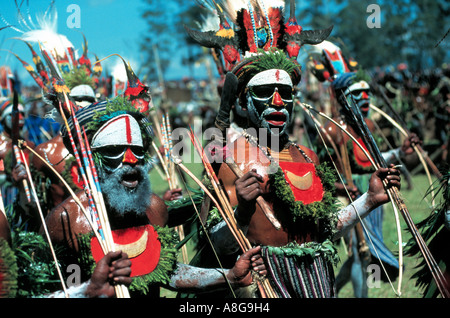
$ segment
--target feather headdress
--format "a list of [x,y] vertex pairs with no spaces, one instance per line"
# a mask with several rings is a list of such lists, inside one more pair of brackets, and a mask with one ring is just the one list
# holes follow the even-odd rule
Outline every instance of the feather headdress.
[[358,64],[357,62],[344,56],[340,47],[329,41],[323,41],[322,43],[308,47],[307,52],[307,67],[316,78],[321,82],[328,81],[332,82],[337,77],[343,74],[351,72],[355,72]]
[[[290,0],[290,15],[286,23],[284,17],[285,0],[212,0],[208,1],[204,0],[199,3],[205,7],[210,8],[219,18],[219,28],[212,31],[197,31],[184,26],[189,35],[197,42],[203,46],[208,47],[220,52],[225,62],[223,74],[231,71],[240,79],[241,84],[248,80],[247,74],[251,76],[251,72],[247,72],[246,66],[258,61],[258,56],[264,51],[278,51],[285,54],[289,59],[296,62],[299,50],[304,44],[319,44],[331,34],[332,27],[322,30],[304,30],[298,25],[295,15],[295,7],[294,0]],[[298,73],[295,78],[299,80],[300,66],[293,73]]]
[[[25,43],[30,50],[35,68],[19,57],[16,53],[11,52],[22,64],[42,90],[46,102],[50,104],[55,104],[59,99],[64,105],[64,94],[68,95],[69,100],[73,104],[74,110],[78,110],[78,106],[70,100],[71,96],[71,90],[83,86],[83,95],[89,96],[91,99],[95,99],[95,90],[98,86],[99,80],[101,73],[101,65],[97,63],[94,69],[88,57],[87,44],[87,40],[83,34],[84,43],[81,57],[77,55],[76,50],[74,46],[65,35],[58,33],[57,28],[58,15],[53,2],[44,13],[36,13],[36,21],[33,21],[28,11],[27,19],[23,16],[19,7],[17,7],[18,15],[17,27],[13,26],[2,17],[4,23],[10,26],[21,35],[15,38]],[[66,115],[70,115],[70,108],[67,108]],[[76,95],[75,91],[72,95]]]
[[68,73],[77,63],[75,56],[75,50],[73,45],[66,36],[58,33],[57,30],[57,22],[58,16],[55,7],[52,7],[52,11],[48,12],[44,15],[36,15],[37,25],[35,29],[31,29],[23,33],[20,37],[20,39],[28,43],[39,44],[42,52],[48,55],[48,57],[57,68],[56,69],[61,77],[63,73]]

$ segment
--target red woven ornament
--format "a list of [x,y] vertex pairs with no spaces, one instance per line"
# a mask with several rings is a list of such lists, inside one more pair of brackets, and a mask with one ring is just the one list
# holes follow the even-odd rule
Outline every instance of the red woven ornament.
[[283,15],[283,10],[280,8],[269,8],[268,11],[268,15],[272,32],[273,39],[272,46],[269,39],[268,43],[265,45],[264,49],[267,50],[271,47],[277,47],[279,46],[279,42],[281,39],[281,30]]
[[257,51],[257,47],[254,39],[258,36],[253,31],[252,19],[250,13],[246,10],[241,10],[243,25],[245,29],[247,36],[247,44],[249,48],[249,52],[254,53],[258,52]]

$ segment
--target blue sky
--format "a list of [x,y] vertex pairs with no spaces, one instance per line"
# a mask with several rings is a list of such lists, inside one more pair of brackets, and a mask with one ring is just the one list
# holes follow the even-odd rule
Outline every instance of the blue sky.
[[[83,42],[81,31],[87,38],[89,51],[96,54],[100,59],[116,52],[130,62],[136,72],[139,68],[139,62],[144,58],[139,51],[139,42],[148,26],[140,15],[146,4],[141,0],[56,0],[55,4],[58,15],[58,33],[64,34],[81,53]],[[25,44],[20,41],[10,38],[20,36],[20,33],[8,27],[0,32],[0,38],[1,48],[12,51],[32,65],[31,55]],[[23,14],[26,13],[27,3],[29,1],[30,15],[35,23],[37,13],[43,14],[50,4],[51,0],[16,0],[18,4],[22,3]],[[25,82],[31,79],[16,58],[6,52],[0,51],[0,65],[8,64],[19,72],[19,77]],[[17,12],[14,0],[2,0],[0,11],[1,15],[11,24],[17,24]],[[72,21],[74,11],[70,10],[71,3],[79,6],[80,28],[70,28],[67,22]],[[165,79],[172,79],[169,74],[177,74],[176,78],[188,74],[188,70],[182,69],[177,63],[172,63]],[[120,62],[117,57],[110,57],[103,65],[107,67]],[[0,25],[5,26],[4,22],[0,21]],[[21,30],[27,30],[23,26]]]

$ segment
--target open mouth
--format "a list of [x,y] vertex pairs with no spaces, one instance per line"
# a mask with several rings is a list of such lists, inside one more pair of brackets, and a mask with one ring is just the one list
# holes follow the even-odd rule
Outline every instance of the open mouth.
[[369,111],[369,103],[365,103],[361,105],[360,104],[360,109],[361,111],[366,113],[367,112]]
[[265,120],[270,124],[274,126],[281,126],[285,124],[286,120],[286,116],[284,113],[280,112],[274,112],[272,113],[271,113],[266,116],[265,115]]
[[140,175],[137,171],[134,171],[124,174],[122,179],[121,184],[126,187],[129,188],[133,189],[137,187],[139,183],[140,179]]

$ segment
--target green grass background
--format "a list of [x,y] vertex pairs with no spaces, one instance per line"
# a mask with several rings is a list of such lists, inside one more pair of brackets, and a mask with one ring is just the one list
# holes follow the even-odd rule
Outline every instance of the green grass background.
[[[430,211],[431,201],[427,196],[424,200],[425,194],[429,187],[429,182],[425,175],[417,175],[412,177],[413,190],[402,189],[400,192],[415,224],[430,215]],[[416,280],[410,277],[416,272],[415,268],[419,262],[418,257],[410,257],[403,255],[403,261],[404,265],[403,276],[401,287],[401,298],[422,298],[421,291],[415,286]],[[383,236],[385,245],[397,256],[399,249],[396,223],[393,209],[391,204],[386,204],[384,212],[383,229]],[[400,297],[393,291],[398,289],[398,279],[391,284],[387,283],[381,283],[380,288],[369,288],[368,294],[369,298],[395,298]],[[347,283],[339,294],[339,298],[354,298],[353,291],[351,283]],[[406,224],[401,215],[399,215],[402,232],[402,237],[403,243],[407,242],[411,237],[411,233],[406,229]],[[341,258],[341,262],[336,269],[336,275],[342,263],[346,259],[345,250],[343,244],[338,244],[339,254]]]

